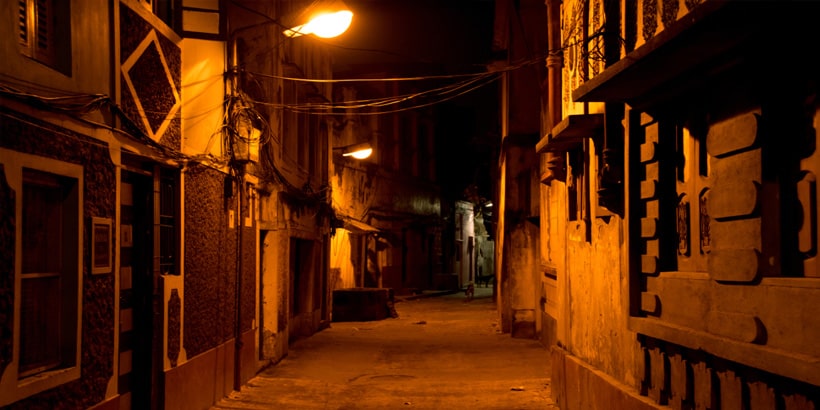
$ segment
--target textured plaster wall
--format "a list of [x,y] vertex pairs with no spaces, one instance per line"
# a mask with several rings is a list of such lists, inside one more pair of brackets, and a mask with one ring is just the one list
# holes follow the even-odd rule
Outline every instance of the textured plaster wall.
[[[501,313],[502,331],[511,331],[514,322],[531,322],[535,324],[535,312],[537,297],[540,293],[539,260],[538,254],[540,235],[538,227],[527,221],[531,211],[531,201],[526,203],[521,200],[532,197],[522,194],[530,188],[530,178],[521,178],[529,175],[536,160],[534,149],[510,144],[501,167],[502,175],[501,193],[497,210],[499,223],[496,247],[502,248],[499,265],[500,273],[497,277],[501,286],[501,302],[499,306]],[[538,191],[528,193],[537,198]]]
[[265,231],[263,238],[261,269],[261,306],[260,331],[262,335],[262,353],[264,358],[277,362],[287,354],[288,348],[288,300],[289,278],[285,273],[289,271],[288,260],[287,234],[281,230]]
[[420,215],[439,215],[441,208],[438,190],[433,185],[414,178],[377,168],[371,164],[358,164],[348,160],[343,160],[334,164],[334,170],[331,180],[333,188],[333,205],[346,215],[358,218],[363,218],[368,210],[376,208],[389,209],[396,212]]
[[537,314],[537,303],[541,284],[536,255],[539,232],[537,227],[528,222],[520,222],[515,228],[509,232],[507,243],[509,249],[508,256],[508,269],[510,278],[508,284],[509,304],[512,336],[533,338],[539,330],[540,314]]
[[[113,374],[114,336],[114,276],[110,274],[91,275],[89,267],[90,254],[89,217],[115,218],[116,188],[115,168],[107,148],[97,140],[63,129],[59,129],[33,118],[26,118],[28,124],[3,116],[3,136],[0,140],[1,147],[80,165],[83,169],[83,220],[80,225],[83,230],[82,319],[81,342],[81,357],[82,371],[80,379],[11,404],[10,409],[23,409],[54,406],[58,403],[66,407],[85,408],[101,402],[104,398],[109,381]],[[0,307],[6,306],[0,316],[12,315],[8,290],[3,290],[3,283],[13,283],[14,270],[2,270],[0,274]],[[2,212],[3,229],[8,229],[16,223],[6,210]],[[13,240],[4,247],[1,260],[7,262],[14,257],[6,253],[14,249]],[[114,238],[118,238],[118,232],[115,228]],[[13,207],[3,208],[13,212]],[[0,355],[3,350],[0,344]]]
[[627,310],[628,301],[624,299],[627,277],[623,252],[623,222],[615,216],[607,222],[599,217],[592,220],[591,241],[582,240],[583,227],[577,223],[569,223],[569,239],[567,243],[567,270],[566,291],[569,297],[568,315],[561,319],[569,323],[569,340],[560,340],[569,351],[594,367],[630,385],[634,385],[635,376],[633,368],[639,349],[635,333],[627,330]]
[[[567,315],[565,291],[567,278],[565,246],[566,247],[567,193],[565,183],[553,179],[548,185],[540,184],[540,226],[539,265],[544,271],[540,278],[541,293],[539,297],[541,312],[541,342],[546,346],[551,346],[557,344],[558,340],[568,340],[566,315]],[[542,155],[541,170],[545,169],[545,160]]]
[[535,293],[538,276],[537,262],[535,258],[535,249],[538,239],[538,230],[534,225],[524,222],[509,233],[508,244],[511,250],[509,265],[511,277],[511,308],[514,310],[535,308]]
[[343,215],[359,219],[366,217],[366,212],[373,202],[375,191],[381,186],[375,185],[380,182],[375,177],[375,168],[359,165],[347,160],[343,160],[334,164],[334,171],[331,176],[332,196],[332,204],[335,210]]
[[[305,203],[283,200],[281,195],[274,194],[260,197],[260,227],[263,231],[261,294],[261,330],[263,341],[262,346],[264,358],[276,362],[287,354],[289,341],[296,337],[308,336],[320,330],[322,307],[327,295],[322,295],[322,283],[326,268],[323,255],[326,243],[322,234],[323,229],[317,208]],[[291,246],[298,246],[296,241],[303,241],[301,250],[312,252],[311,256],[303,256],[302,261],[291,261]],[[292,269],[301,263],[308,267],[302,271],[301,286],[293,281]],[[299,292],[300,311],[293,310],[291,299],[293,292]]]
[[[214,347],[234,337],[236,276],[236,228],[229,228],[228,211],[237,209],[235,201],[224,196],[225,174],[206,167],[193,167],[186,172],[185,209],[186,226],[184,242],[185,250],[185,268],[184,339],[184,347],[189,359]],[[252,275],[245,283],[254,284]]]

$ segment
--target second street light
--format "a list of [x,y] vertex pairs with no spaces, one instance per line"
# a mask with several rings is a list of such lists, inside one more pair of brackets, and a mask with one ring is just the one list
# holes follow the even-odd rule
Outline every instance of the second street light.
[[334,150],[341,152],[342,156],[346,157],[350,157],[361,160],[370,157],[373,151],[372,145],[368,142],[364,142],[345,146],[333,147]]

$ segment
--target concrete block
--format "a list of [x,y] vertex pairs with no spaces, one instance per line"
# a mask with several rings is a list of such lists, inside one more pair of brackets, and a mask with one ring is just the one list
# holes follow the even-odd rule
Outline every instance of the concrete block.
[[394,301],[394,297],[393,290],[388,288],[351,288],[347,289],[338,289],[333,291],[332,300],[332,322],[353,321],[370,321],[381,320],[392,316],[392,308]]

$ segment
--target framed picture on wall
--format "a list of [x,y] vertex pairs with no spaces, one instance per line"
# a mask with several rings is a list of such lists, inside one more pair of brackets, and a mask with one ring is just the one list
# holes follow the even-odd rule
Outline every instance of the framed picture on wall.
[[112,240],[113,235],[112,230],[112,220],[108,218],[91,217],[91,270],[92,274],[99,274],[110,273],[113,267]]

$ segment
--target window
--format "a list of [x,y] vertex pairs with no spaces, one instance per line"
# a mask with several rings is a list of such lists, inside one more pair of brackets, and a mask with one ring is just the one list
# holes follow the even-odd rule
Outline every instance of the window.
[[[225,22],[224,13],[221,13],[222,2],[218,0],[190,0],[184,1],[176,6],[181,12],[181,18],[182,22],[181,27],[183,36],[187,38],[218,39],[222,38],[225,27]],[[171,1],[163,2],[172,6],[174,5]]]
[[79,378],[80,374],[80,335],[83,228],[82,203],[83,170],[80,166],[0,148],[0,156],[9,187],[17,193],[13,212],[17,221],[14,245],[20,258],[15,261],[14,271],[16,282],[12,322],[20,324],[15,330],[12,364],[0,378],[1,406]]
[[588,222],[590,217],[589,192],[589,177],[587,171],[589,160],[588,152],[585,145],[582,149],[576,149],[568,152],[569,160],[569,172],[567,177],[568,203],[569,208],[568,213],[568,217],[570,221],[581,221]]
[[179,188],[175,171],[161,167],[158,178],[159,180],[159,195],[157,199],[159,207],[159,223],[156,231],[159,236],[159,264],[160,274],[167,275],[179,275],[179,247],[178,243],[179,233],[179,222],[178,218],[179,200],[178,192]]
[[[181,0],[139,0],[139,3],[147,10],[154,14],[170,28],[178,32],[180,28],[181,12],[187,10],[200,11],[205,15],[198,16],[200,21],[194,24],[198,29],[202,29],[202,23],[203,17],[206,22],[212,23],[213,18],[212,14],[215,7],[211,1],[195,1],[195,6],[204,6],[202,7],[185,7],[181,4]],[[213,31],[213,28],[208,29]]]
[[48,370],[76,365],[76,359],[72,353],[76,348],[76,341],[72,334],[76,333],[77,305],[76,301],[77,277],[77,255],[75,239],[78,229],[78,221],[72,217],[77,212],[77,180],[30,169],[23,169],[22,235],[22,255],[19,377],[21,378]]
[[681,271],[691,271],[704,272],[708,270],[708,256],[711,250],[711,237],[709,229],[710,221],[708,210],[708,202],[711,183],[709,176],[709,158],[706,150],[705,135],[706,131],[696,128],[679,126],[674,129],[676,140],[676,197],[677,259],[677,269]]
[[66,75],[71,75],[71,63],[70,2],[55,0],[18,0],[18,43],[23,54]]

